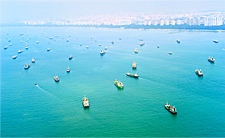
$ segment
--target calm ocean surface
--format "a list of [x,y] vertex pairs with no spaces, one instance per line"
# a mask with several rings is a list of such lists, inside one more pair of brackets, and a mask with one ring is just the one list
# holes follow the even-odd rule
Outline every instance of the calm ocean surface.
[[[1,137],[8,137],[166,137],[225,137],[225,32],[221,31],[159,30],[112,29],[95,28],[58,27],[1,27]],[[173,115],[163,108],[166,101],[176,106],[179,114]],[[83,109],[81,101],[85,94],[90,100],[90,109]],[[116,78],[124,83],[124,90],[118,90],[113,83]],[[127,77],[126,72],[139,73],[139,79]],[[204,73],[204,77],[199,77],[194,73],[197,68],[202,69]],[[208,56],[213,56],[216,60],[214,64],[207,62]],[[100,56],[99,52],[106,47],[109,48],[104,56]],[[131,65],[133,61],[137,61],[137,70],[132,70]],[[53,75],[58,75],[60,79],[59,83],[54,82]],[[143,39],[145,43],[144,47],[139,45],[139,39]],[[27,70],[23,68],[26,62],[32,66]],[[71,73],[66,73],[67,67],[71,67]],[[36,59],[36,63],[31,63],[32,56]],[[134,53],[135,48],[139,48],[139,54]],[[73,59],[69,61],[68,56],[73,54]],[[19,49],[24,50],[21,54],[16,53]],[[12,59],[12,55],[18,55],[17,59]],[[176,43],[176,39],[182,40],[180,44]],[[212,43],[215,38],[220,43]],[[46,52],[47,48],[51,48],[51,52]],[[24,49],[27,44],[29,49]],[[9,46],[5,51],[4,46]],[[111,45],[111,41],[116,42]],[[167,54],[171,51],[172,55]]]

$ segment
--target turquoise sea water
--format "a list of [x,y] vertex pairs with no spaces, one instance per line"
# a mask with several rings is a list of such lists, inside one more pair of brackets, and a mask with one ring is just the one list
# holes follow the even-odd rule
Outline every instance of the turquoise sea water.
[[[55,27],[1,27],[1,137],[8,137],[165,137],[225,137],[225,31],[160,30],[113,29],[95,28]],[[163,108],[166,101],[176,106],[179,114],[173,115]],[[81,100],[85,94],[90,99],[90,109],[82,108]],[[116,79],[122,81],[124,85],[124,90],[118,90],[112,82]],[[139,79],[127,77],[126,72],[139,73]],[[199,78],[194,71],[198,68],[203,70],[204,76]],[[104,56],[100,56],[99,51],[105,47],[109,48]],[[214,56],[216,60],[213,65],[206,60],[210,56]],[[137,61],[137,70],[132,70],[131,65],[133,61]],[[59,83],[54,82],[53,75],[58,75],[60,79]],[[32,66],[26,71],[23,67],[26,62]],[[144,47],[139,45],[139,39],[143,39],[145,43]],[[71,68],[71,73],[66,73],[67,66]],[[36,59],[36,63],[31,63],[32,56]],[[134,53],[135,48],[139,48],[139,54]],[[182,40],[180,44],[176,44],[176,39]],[[18,55],[17,59],[13,60],[12,55]],[[213,39],[218,39],[219,43],[213,43]],[[24,50],[21,54],[16,53],[20,49]],[[74,55],[72,60],[68,59],[69,55]],[[5,51],[4,46],[10,46]],[[29,49],[24,49],[27,44]],[[50,52],[46,51],[49,46]],[[111,41],[116,42],[111,45]],[[171,51],[172,55],[167,54]]]

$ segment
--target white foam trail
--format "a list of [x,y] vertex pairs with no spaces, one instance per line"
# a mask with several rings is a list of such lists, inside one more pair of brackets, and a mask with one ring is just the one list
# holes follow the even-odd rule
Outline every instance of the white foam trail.
[[58,99],[58,97],[57,97],[46,90],[42,88],[37,84],[35,86],[39,89],[50,97]]

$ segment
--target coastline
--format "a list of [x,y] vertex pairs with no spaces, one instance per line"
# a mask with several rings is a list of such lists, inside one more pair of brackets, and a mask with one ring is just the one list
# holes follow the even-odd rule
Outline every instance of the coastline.
[[115,28],[132,29],[169,29],[186,30],[225,30],[225,25],[217,26],[213,26],[195,25],[192,26],[188,25],[166,25],[162,26],[158,25],[137,25],[133,24],[129,25],[58,25],[52,24],[46,25],[35,25],[17,24],[1,24],[1,27],[86,27],[103,28]]

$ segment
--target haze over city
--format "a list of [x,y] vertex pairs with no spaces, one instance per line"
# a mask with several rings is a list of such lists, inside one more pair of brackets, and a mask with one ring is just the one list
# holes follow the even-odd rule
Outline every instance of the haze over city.
[[116,15],[117,14],[123,14],[127,13],[132,14],[140,13],[153,14],[169,14],[167,13],[174,14],[184,14],[192,12],[207,11],[224,11],[225,7],[223,0],[197,0],[199,1],[191,0],[186,0],[182,1],[178,0],[133,0],[95,0],[97,1],[85,0],[80,1],[78,0],[47,0],[49,1],[41,0],[17,0],[19,1],[13,0],[1,0],[1,24],[10,23],[14,23],[19,21],[30,20],[34,21],[41,20],[75,20],[78,18],[83,18],[91,16],[107,16],[112,14]]

